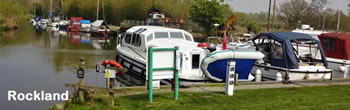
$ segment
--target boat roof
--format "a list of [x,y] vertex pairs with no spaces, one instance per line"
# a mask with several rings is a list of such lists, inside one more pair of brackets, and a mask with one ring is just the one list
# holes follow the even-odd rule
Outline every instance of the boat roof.
[[92,25],[95,26],[99,26],[104,25],[108,26],[106,22],[103,20],[97,20],[93,22]]
[[295,29],[297,30],[293,30],[292,32],[301,33],[315,35],[319,35],[323,33],[328,33],[326,31],[314,30],[307,30],[299,29]]
[[150,31],[154,31],[152,32],[156,31],[160,31],[175,32],[180,32],[178,31],[189,33],[185,31],[180,29],[171,28],[159,26],[135,26],[127,30],[128,33],[133,33],[138,31],[142,29],[145,30]]
[[272,38],[282,42],[283,41],[299,40],[311,40],[316,41],[316,39],[315,39],[310,36],[306,34],[293,32],[265,32],[260,34],[255,38],[253,40],[259,37],[267,36],[272,37]]
[[337,33],[333,32],[331,33],[324,33],[320,35],[319,34],[319,38],[333,38],[346,40],[350,39],[350,34],[348,33]]
[[82,17],[70,17],[70,20],[74,20],[78,21],[82,20]]
[[80,23],[82,24],[86,23],[84,24],[90,24],[90,20],[81,20]]
[[[257,39],[264,38],[268,37],[280,42],[283,48],[284,58],[281,60],[274,60],[270,63],[277,66],[288,68],[291,69],[297,69],[299,68],[297,58],[294,53],[293,46],[292,44],[291,46],[291,42],[295,40],[300,41],[300,40],[305,41],[313,41],[318,44],[319,47],[317,48],[322,48],[321,42],[317,40],[306,34],[291,32],[265,32],[258,35],[254,38],[253,39],[254,44],[257,48],[257,49],[261,48],[256,44],[255,40]],[[324,53],[323,49],[320,49],[320,51],[323,63],[324,63],[325,67],[328,67]]]

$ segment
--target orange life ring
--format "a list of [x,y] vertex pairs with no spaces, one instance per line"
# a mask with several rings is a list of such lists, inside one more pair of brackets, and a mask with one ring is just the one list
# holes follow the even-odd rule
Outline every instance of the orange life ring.
[[[122,66],[122,65],[117,62],[113,60],[106,60],[102,62],[101,65],[105,65],[104,66],[108,64],[112,65],[120,69],[124,68]],[[121,75],[125,72],[122,71],[119,71],[118,70],[117,75]]]

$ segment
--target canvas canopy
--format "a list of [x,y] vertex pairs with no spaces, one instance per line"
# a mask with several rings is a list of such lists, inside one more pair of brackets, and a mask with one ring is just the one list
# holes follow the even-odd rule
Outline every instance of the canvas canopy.
[[350,60],[350,34],[346,33],[325,33],[320,35],[319,34],[319,38],[323,47],[324,47],[323,49],[327,57],[341,59]]
[[92,29],[91,27],[92,31],[97,31],[99,29],[109,29],[108,24],[103,20],[97,20],[91,24]]
[[[317,45],[318,43],[318,48],[322,48],[322,46],[320,42],[308,35],[300,33],[288,32],[266,32],[258,35],[253,39],[254,45],[255,45],[257,49],[262,48],[257,45],[258,39],[269,38],[273,39],[273,40],[277,41],[281,44],[282,48],[283,55],[281,56],[284,57],[280,59],[274,58],[272,58],[271,63],[272,66],[285,67],[283,68],[293,69],[297,69],[299,68],[298,64],[298,60],[296,55],[294,53],[292,42],[293,41],[309,41],[316,42]],[[328,67],[324,53],[322,49],[320,49],[321,56],[322,58],[322,62],[323,62],[325,67]]]
[[81,23],[79,22],[83,19],[80,17],[71,17],[70,20],[71,20],[71,24],[75,24],[73,23],[76,22]]
[[83,24],[90,24],[90,20],[81,20],[80,23]]

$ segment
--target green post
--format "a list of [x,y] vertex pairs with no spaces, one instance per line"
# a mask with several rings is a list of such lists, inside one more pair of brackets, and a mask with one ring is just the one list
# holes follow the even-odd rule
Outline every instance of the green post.
[[152,83],[153,81],[153,77],[152,79],[153,73],[152,75],[153,69],[152,71],[153,67],[153,49],[154,48],[150,47],[148,49],[148,99],[150,103],[152,103],[152,99],[153,95],[152,97],[153,93],[152,95],[153,83]]
[[177,46],[175,46],[174,55],[174,68],[175,66],[174,72],[174,76],[175,82],[174,87],[175,85],[174,90],[174,99],[177,100],[178,98],[178,86],[179,88],[178,81],[178,71],[176,65],[177,61],[177,57],[176,53],[179,47]]

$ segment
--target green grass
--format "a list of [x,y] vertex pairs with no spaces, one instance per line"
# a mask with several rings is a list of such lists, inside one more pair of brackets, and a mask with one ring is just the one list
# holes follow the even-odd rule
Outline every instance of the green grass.
[[198,93],[184,92],[179,92],[180,98],[178,101],[174,101],[172,93],[153,94],[153,103],[149,104],[147,94],[116,97],[115,106],[111,108],[108,107],[108,101],[106,97],[102,98],[95,98],[93,102],[76,104],[70,103],[66,104],[65,109],[94,109],[132,109],[130,110],[139,109],[166,109],[173,110],[171,109],[184,110],[201,110],[228,109],[232,110],[236,109],[243,110],[343,110],[350,109],[350,85],[346,85],[342,86],[311,87],[297,88],[288,88],[268,89],[246,90],[241,90],[235,91],[235,96],[226,96],[221,92]]

